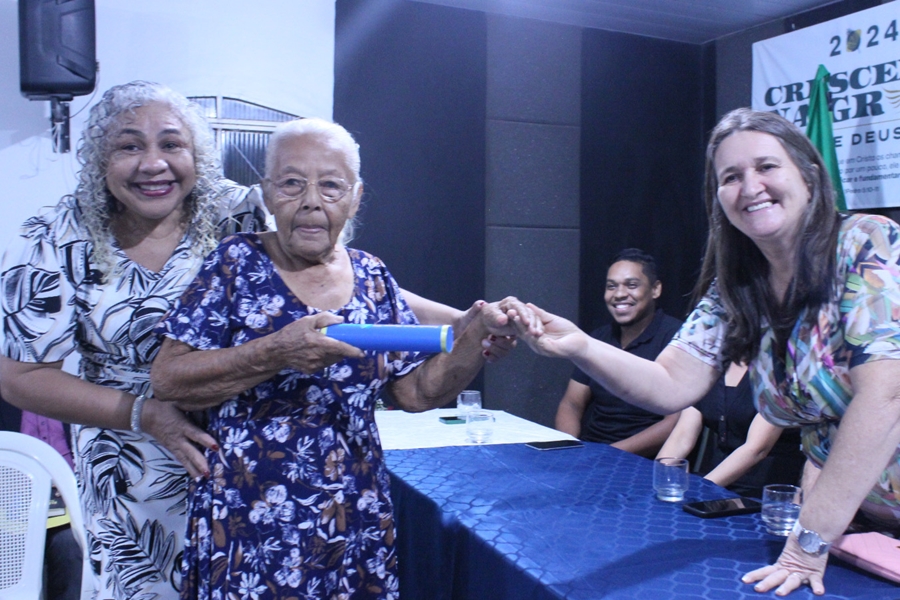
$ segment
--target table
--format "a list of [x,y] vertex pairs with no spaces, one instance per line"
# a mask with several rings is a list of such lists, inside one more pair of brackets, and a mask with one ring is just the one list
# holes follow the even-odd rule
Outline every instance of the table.
[[[517,444],[432,448],[386,451],[397,520],[402,600],[477,600],[622,599],[673,600],[766,598],[738,580],[742,573],[776,560],[784,540],[767,534],[758,514],[706,520],[682,512],[680,504],[660,503],[652,492],[652,461],[600,444],[586,443],[586,447],[542,452]],[[827,598],[900,600],[900,587],[856,569],[831,557],[825,580]],[[686,501],[729,497],[733,493],[692,475]],[[806,587],[788,597],[807,600],[817,597]]]
[[[439,417],[456,415],[460,412],[454,408],[449,409],[436,409],[418,413],[412,413],[396,410],[376,411],[375,414],[383,449],[388,450],[467,445],[474,445],[466,439],[466,424],[447,425],[439,421]],[[573,436],[532,422],[501,410],[489,410],[496,418],[494,433],[489,443],[498,444],[519,443],[531,441],[575,440]]]

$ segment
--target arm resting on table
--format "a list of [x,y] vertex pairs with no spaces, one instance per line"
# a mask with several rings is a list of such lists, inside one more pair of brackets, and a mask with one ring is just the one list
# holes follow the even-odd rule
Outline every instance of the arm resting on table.
[[[799,519],[802,527],[817,532],[824,542],[831,542],[842,535],[866,496],[875,484],[900,442],[900,365],[896,359],[873,360],[850,369],[853,398],[842,418],[825,464],[804,500]],[[776,564],[757,569],[744,575],[743,582],[756,582],[755,591],[763,592],[776,588],[777,595],[786,595],[807,580],[816,595],[825,593],[823,580],[828,554],[819,556],[806,553],[800,547],[796,536],[790,534]],[[804,485],[809,486],[812,479],[804,471]]]
[[900,360],[878,360],[865,363],[850,369],[854,397],[842,418],[828,458],[809,494],[804,499],[800,520],[804,527],[817,531],[825,541],[832,541],[842,534],[867,494],[873,487],[900,444]]

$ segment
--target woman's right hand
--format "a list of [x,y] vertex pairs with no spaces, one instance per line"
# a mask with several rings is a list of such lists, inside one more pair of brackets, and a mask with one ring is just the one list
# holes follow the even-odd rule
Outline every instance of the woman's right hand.
[[563,318],[543,310],[534,304],[508,303],[501,306],[515,323],[519,332],[519,337],[524,340],[536,353],[551,357],[572,358],[585,349],[587,345],[588,336],[573,323]]
[[326,312],[304,317],[291,323],[275,333],[281,356],[288,366],[305,374],[311,374],[319,371],[346,358],[362,358],[366,355],[360,349],[322,334],[318,329],[343,322],[343,318]]
[[183,465],[191,477],[209,476],[209,468],[203,452],[199,447],[205,447],[214,451],[219,450],[216,440],[206,432],[195,425],[184,412],[177,408],[173,403],[163,402],[151,397],[146,399],[142,408],[141,427],[147,433],[151,435],[173,454],[176,459]]
[[798,543],[795,536],[791,533],[782,552],[775,564],[760,568],[745,574],[741,580],[745,583],[755,583],[754,590],[758,592],[767,592],[775,588],[775,596],[784,596],[805,585],[809,585],[815,595],[821,595],[825,593],[823,579],[828,557],[828,553],[817,556],[803,552]]

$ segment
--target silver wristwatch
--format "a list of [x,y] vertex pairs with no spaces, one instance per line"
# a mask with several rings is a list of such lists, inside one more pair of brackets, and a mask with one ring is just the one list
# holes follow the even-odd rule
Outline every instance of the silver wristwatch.
[[797,538],[800,546],[803,551],[811,555],[820,556],[828,551],[832,544],[824,542],[817,532],[803,528],[797,520],[792,531]]

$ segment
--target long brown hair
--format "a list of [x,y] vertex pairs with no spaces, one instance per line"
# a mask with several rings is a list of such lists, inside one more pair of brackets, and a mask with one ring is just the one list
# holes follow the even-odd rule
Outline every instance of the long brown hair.
[[[764,319],[773,326],[781,342],[785,341],[803,308],[809,308],[812,315],[831,295],[835,274],[835,253],[841,218],[834,206],[834,194],[827,171],[819,153],[800,129],[777,114],[741,108],[726,114],[713,130],[707,147],[704,195],[709,225],[708,239],[700,277],[694,291],[695,302],[700,300],[714,281],[727,314],[728,326],[722,354],[727,361],[746,362],[758,355]],[[801,225],[794,275],[783,302],[776,300],[768,282],[769,264],[754,242],[729,222],[718,200],[718,183],[713,160],[721,143],[732,134],[741,131],[753,131],[769,134],[777,139],[799,170],[812,195]]]

